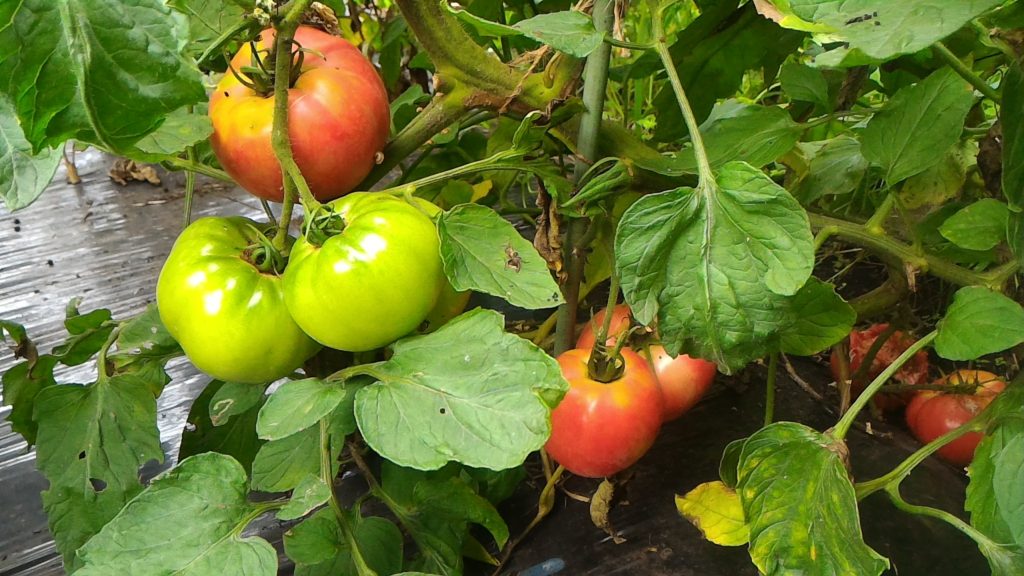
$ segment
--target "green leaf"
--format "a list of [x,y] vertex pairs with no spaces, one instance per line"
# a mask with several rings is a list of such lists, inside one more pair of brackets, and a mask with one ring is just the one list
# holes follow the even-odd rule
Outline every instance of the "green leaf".
[[789,0],[788,4],[795,15],[805,20],[830,27],[830,39],[848,44],[848,49],[834,50],[818,56],[815,62],[824,66],[862,64],[865,56],[870,60],[884,61],[902,54],[910,54],[926,48],[956,31],[978,15],[999,4],[1002,0],[904,0],[893,2],[885,0],[855,0],[840,2],[833,0]]
[[161,353],[180,348],[161,321],[158,310],[155,304],[150,304],[142,314],[124,323],[118,335],[116,342],[119,352],[127,352],[135,350]]
[[871,162],[882,167],[888,184],[893,185],[909,177],[922,172],[941,161],[960,137],[966,116],[975,100],[970,86],[950,69],[945,68],[933,73],[917,84],[899,90],[884,109],[874,115],[861,135],[863,155]]
[[[757,13],[754,3],[749,2],[737,10],[735,3],[725,2],[712,2],[669,49],[696,118],[701,122],[719,99],[732,97],[741,86],[745,73],[749,70],[758,70],[766,78],[772,78],[783,62],[801,43],[806,34],[779,28],[776,24]],[[655,136],[658,141],[671,142],[682,138],[687,132],[671,86],[664,83],[653,101],[658,112]]]
[[258,537],[242,538],[239,533],[255,516],[256,507],[247,501],[246,476],[242,465],[227,456],[210,453],[189,457],[164,476],[157,478],[78,552],[85,566],[75,574],[81,576],[108,576],[112,574],[131,574],[135,576],[154,576],[166,574],[201,575],[222,573],[228,565],[233,573],[249,576],[274,576],[277,572],[277,557],[272,545]]
[[938,334],[935,340],[935,350],[942,358],[959,361],[972,360],[987,354],[1003,351],[1024,341],[1024,307],[1002,294],[980,287],[964,287],[956,292],[953,303],[948,308],[945,316],[937,326]]
[[228,422],[231,417],[245,413],[256,407],[261,407],[266,399],[264,386],[231,382],[221,385],[209,403],[209,412],[211,424],[215,426],[220,426]]
[[352,391],[340,384],[315,378],[286,382],[270,396],[260,411],[260,415],[257,424],[257,432],[261,438],[269,440],[278,440],[308,428],[333,411]]
[[33,418],[35,402],[39,392],[48,387],[57,385],[52,372],[58,360],[52,355],[43,355],[34,360],[26,360],[7,369],[0,380],[0,388],[3,392],[3,404],[11,407],[11,412],[6,416],[12,430],[20,434],[30,446],[36,442],[37,424]]
[[496,542],[499,550],[505,546],[509,537],[509,530],[503,519],[493,505],[474,491],[465,481],[458,477],[454,477],[442,482],[418,482],[414,490],[417,506],[429,509],[431,514],[437,518],[447,519],[452,522],[467,521],[477,524],[487,529]]
[[188,16],[189,26],[189,38],[188,49],[189,53],[197,57],[201,54],[223,34],[234,27],[243,19],[245,12],[241,4],[248,4],[252,9],[252,0],[237,1],[231,0],[168,0],[167,5]]
[[861,145],[859,141],[846,135],[842,135],[825,142],[810,161],[807,173],[800,182],[795,192],[804,204],[809,204],[824,196],[846,194],[857,189],[867,172],[868,164],[861,151]]
[[[718,104],[699,128],[706,145],[706,152],[711,166],[716,169],[731,161],[743,161],[755,167],[760,167],[773,161],[793,148],[805,128],[792,120],[788,112],[777,106],[769,107],[745,104],[731,99]],[[679,166],[684,172],[697,174],[696,159],[692,148],[686,148],[678,154]]]
[[116,3],[73,0],[27,0],[0,7],[0,93],[11,99],[25,135],[35,151],[61,145],[68,139],[97,144],[115,152],[128,149],[131,145],[160,126],[166,114],[189,104],[206,100],[199,71],[180,54],[189,39],[187,18],[172,11],[162,0],[128,0]]
[[625,297],[638,321],[648,325],[657,317],[661,339],[669,353],[683,353],[715,361],[724,372],[729,372],[768,352],[768,339],[784,325],[789,309],[789,298],[806,283],[813,265],[813,243],[807,215],[791,195],[758,170],[744,163],[725,164],[707,190],[682,188],[641,198],[624,213],[615,238],[616,265]]
[[9,337],[13,341],[17,357],[23,357],[18,353],[18,349],[26,344],[29,340],[24,326],[15,322],[0,319],[0,341],[6,342]]
[[826,112],[831,112],[831,98],[829,94],[828,83],[823,73],[820,69],[796,62],[787,62],[780,68],[779,79],[782,89],[790,99],[807,102],[817,105]]
[[283,492],[294,489],[309,475],[318,475],[320,468],[320,442],[318,425],[280,439],[267,442],[259,448],[252,465],[252,489],[268,492]]
[[952,148],[938,163],[904,181],[898,192],[901,203],[905,208],[914,209],[926,206],[940,206],[959,195],[966,181],[968,164],[977,154],[977,147],[969,151],[968,146],[958,145]]
[[538,15],[516,23],[513,27],[528,37],[550,46],[556,50],[578,58],[585,58],[603,43],[603,35],[594,28],[591,17],[581,12],[571,10]]
[[[183,459],[195,455],[208,452],[215,452],[231,456],[243,466],[248,474],[252,469],[254,460],[263,443],[256,434],[256,421],[264,398],[260,398],[257,403],[243,412],[234,415],[215,426],[212,417],[212,409],[221,389],[230,386],[220,381],[213,380],[193,403],[187,418],[188,426],[183,430],[179,456]],[[260,386],[246,385],[260,391]]]
[[82,315],[77,308],[80,299],[74,298],[67,304],[66,317],[64,324],[70,336],[63,343],[53,348],[52,352],[63,365],[70,366],[79,365],[89,360],[102,348],[115,326],[111,321],[111,312],[106,309],[98,309]]
[[851,330],[857,318],[857,314],[852,307],[835,292],[834,286],[812,277],[792,299],[790,305],[791,323],[781,333],[781,350],[786,353],[804,356],[809,356],[825,350],[843,339]]
[[[343,537],[336,518],[329,508],[320,511],[286,533],[284,538],[286,554],[296,562],[296,576],[359,576],[352,558],[351,549]],[[378,517],[360,518],[352,513],[345,513],[349,523],[353,526],[353,536],[360,553],[370,568],[379,575],[394,574],[402,569],[403,551],[403,539],[401,531],[391,521]]]
[[563,298],[543,259],[534,247],[508,222],[490,208],[475,204],[459,205],[442,214],[437,224],[441,245],[440,250],[445,272],[455,291],[475,290],[503,298],[515,306],[530,309],[550,308],[563,303]]
[[[33,419],[39,424],[36,441],[37,465],[51,486],[44,494],[44,502],[58,546],[66,560],[140,489],[139,469],[150,460],[163,461],[156,421],[156,401],[145,383],[132,375],[120,375],[88,385],[53,385],[43,388],[35,398]],[[98,506],[94,512],[87,509],[93,505]]]
[[8,211],[12,212],[30,205],[42,194],[53,178],[61,159],[60,149],[43,148],[35,155],[32,146],[26,139],[12,105],[6,96],[0,95],[0,194]]
[[326,503],[331,495],[331,488],[318,476],[310,474],[304,477],[295,488],[289,502],[276,514],[279,520],[292,520],[300,518],[322,504]]
[[986,435],[978,446],[968,472],[970,479],[967,489],[965,508],[970,513],[971,525],[996,542],[1007,544],[1002,550],[995,550],[987,546],[981,546],[981,550],[988,558],[994,574],[1016,574],[1007,567],[1024,567],[1024,496],[1019,479],[1024,467],[1024,420],[1019,419],[1021,404],[1017,403],[1010,408],[1019,416],[1001,421]]
[[1001,84],[1003,100],[1000,110],[1000,120],[1002,128],[1002,170],[1001,179],[1003,192],[1012,209],[1019,211],[1024,209],[1024,74],[1019,63],[1011,63]]
[[684,496],[676,496],[675,501],[678,512],[700,530],[706,539],[721,546],[740,546],[749,543],[749,529],[744,520],[743,511],[739,498],[735,491],[720,481],[714,481],[699,485]]
[[840,574],[879,575],[889,566],[888,561],[863,542],[855,492],[840,454],[846,451],[840,442],[798,423],[778,422],[759,430],[745,442],[740,459],[737,490],[750,531],[750,556],[761,572],[769,576],[785,574],[826,575]]
[[1007,239],[1011,250],[1023,268],[1024,266],[1024,213],[1020,212],[1011,212],[1009,216],[1007,228]]
[[169,156],[176,156],[191,146],[207,139],[213,133],[212,122],[206,113],[190,112],[185,107],[171,113],[159,128],[140,139],[135,145],[136,150],[127,154],[132,158],[140,161],[153,162],[159,162]]
[[1007,205],[995,199],[987,198],[978,201],[962,209],[945,221],[939,229],[943,237],[959,247],[971,250],[987,250],[993,248],[1006,238],[1009,213]]
[[739,461],[743,446],[747,439],[741,438],[730,442],[723,451],[719,466],[719,476],[725,485],[731,488],[735,488],[738,483],[738,469]]
[[373,365],[371,374],[380,381],[359,391],[356,396],[355,413],[359,428],[368,444],[378,453],[397,464],[423,470],[437,469],[453,460],[472,466],[500,470],[520,465],[527,455],[543,445],[550,433],[550,411],[568,387],[555,360],[528,341],[503,331],[504,320],[497,312],[478,309],[459,316],[432,334],[400,340],[393,345],[393,355],[388,361]]
[[400,95],[391,102],[390,108],[392,128],[392,132],[396,133],[402,129],[416,116],[418,107],[430,101],[430,95],[425,93],[419,84],[413,84]]

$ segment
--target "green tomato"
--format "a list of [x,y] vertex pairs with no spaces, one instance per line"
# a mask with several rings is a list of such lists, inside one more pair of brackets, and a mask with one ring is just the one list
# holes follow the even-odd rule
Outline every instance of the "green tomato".
[[248,260],[268,227],[242,217],[200,219],[188,226],[177,239],[161,271],[157,286],[157,302],[161,319],[170,333],[180,344],[188,357],[199,369],[216,378],[231,382],[264,383],[286,376],[319,350],[320,346],[302,331],[289,314],[284,301],[282,278],[273,272],[262,272]]
[[340,232],[328,237],[318,246],[303,237],[295,242],[284,277],[285,301],[292,316],[305,332],[324,345],[341,350],[364,351],[382,347],[415,330],[435,306],[444,280],[435,225],[423,209],[393,196],[364,192],[350,194],[326,205],[341,222]]
[[[471,295],[470,291],[460,292],[456,291],[445,277],[436,305],[417,329],[419,333],[426,334],[434,331],[462,313],[465,309]],[[423,208],[431,218],[435,219],[441,213],[441,208],[429,201],[419,197],[413,197],[417,204]]]

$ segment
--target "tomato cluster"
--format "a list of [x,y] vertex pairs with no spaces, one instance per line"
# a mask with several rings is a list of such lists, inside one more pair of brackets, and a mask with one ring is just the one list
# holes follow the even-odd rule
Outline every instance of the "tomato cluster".
[[[348,194],[367,174],[383,149],[391,125],[387,93],[373,65],[349,42],[310,27],[298,27],[288,97],[288,120],[293,158],[317,200],[335,199],[310,214],[303,236],[291,245],[286,261],[268,238],[276,233],[272,226],[237,217],[200,219],[188,227],[177,240],[158,280],[157,298],[161,319],[195,365],[209,375],[231,382],[266,383],[291,374],[323,346],[354,352],[380,348],[410,333],[431,331],[465,309],[469,293],[455,293],[442,272],[434,218],[441,210],[429,202],[364,192]],[[244,46],[232,60],[232,72],[225,75],[210,98],[209,112],[214,128],[211,144],[224,169],[246,190],[266,200],[282,200],[282,175],[272,144],[274,101],[268,67],[275,30],[262,31],[259,42]]]
[[[570,386],[568,393],[552,414],[552,434],[546,446],[548,453],[569,471],[584,477],[602,477],[616,473],[635,463],[651,447],[663,423],[680,417],[702,398],[714,378],[717,369],[713,363],[683,355],[672,358],[659,343],[641,347],[639,353],[628,347],[621,347],[622,375],[608,382],[597,381],[588,369],[595,342],[594,327],[603,322],[607,310],[602,310],[583,328],[575,348],[560,355],[558,361]],[[614,347],[630,327],[632,319],[628,305],[613,307],[606,347]]]

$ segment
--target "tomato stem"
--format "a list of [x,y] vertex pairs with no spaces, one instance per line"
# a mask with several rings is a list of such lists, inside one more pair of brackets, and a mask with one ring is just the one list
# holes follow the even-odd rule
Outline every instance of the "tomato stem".
[[966,65],[940,41],[933,44],[932,48],[939,57],[943,60],[959,75],[985,96],[998,104],[1002,103],[1001,95],[984,80],[977,75],[970,67]]
[[105,379],[109,376],[108,371],[108,367],[107,356],[111,347],[112,347],[118,337],[121,330],[121,325],[117,325],[111,332],[103,345],[99,351],[97,361],[98,377],[99,381]]
[[983,533],[954,515],[946,511],[931,507],[910,504],[901,496],[898,486],[891,486],[886,489],[886,493],[896,508],[908,513],[925,516],[944,521],[974,540],[981,547],[998,547],[998,545]]
[[896,328],[894,324],[889,324],[883,332],[879,334],[870,346],[860,364],[850,378],[851,387],[854,383],[861,383],[865,381],[878,354],[887,341],[895,334]]
[[331,458],[333,452],[330,445],[330,438],[328,422],[326,418],[319,421],[320,451],[320,466],[321,478],[329,490],[329,504],[335,515],[341,532],[350,552],[359,576],[377,576],[376,572],[367,564],[354,535],[354,531],[347,516],[341,507],[333,488],[334,480]]
[[774,414],[776,390],[777,367],[779,356],[779,351],[773,351],[769,357],[768,371],[766,382],[766,396],[765,405],[764,426],[770,425],[774,419]]
[[[610,278],[609,294],[602,323],[597,329],[595,336],[595,342],[606,342],[608,338],[608,334],[610,330],[613,316],[613,311],[617,304],[619,289],[619,282],[618,275],[613,271]],[[619,334],[618,338],[624,338],[626,334]],[[611,250],[608,250],[610,254],[615,253]]]
[[937,331],[932,331],[909,347],[878,375],[854,401],[850,409],[841,418],[832,431],[832,436],[838,440],[843,440],[848,432],[858,414],[887,380],[918,352],[930,344],[937,337]]

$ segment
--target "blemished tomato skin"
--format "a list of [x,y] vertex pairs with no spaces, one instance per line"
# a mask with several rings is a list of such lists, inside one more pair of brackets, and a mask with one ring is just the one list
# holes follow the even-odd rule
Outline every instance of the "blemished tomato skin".
[[[631,312],[627,304],[620,304],[613,307],[612,318],[605,344],[610,347],[614,346],[617,341],[617,336],[627,330],[631,323]],[[595,314],[590,321],[585,324],[577,341],[576,348],[592,348],[595,342],[595,330],[602,325],[607,309],[602,309]]]
[[291,317],[285,305],[281,277],[272,273],[263,273],[243,258],[243,252],[258,240],[257,232],[268,233],[267,227],[242,217],[206,218],[195,221],[181,233],[161,271],[157,285],[157,301],[161,320],[195,366],[213,377],[230,382],[265,383],[286,376],[319,350],[320,346],[302,331]]
[[545,447],[548,453],[569,471],[580,476],[598,478],[614,474],[632,465],[646,453],[654,442],[661,427],[662,401],[661,393],[653,372],[645,359],[629,349],[620,350],[626,366],[621,379],[608,383],[602,383],[588,377],[587,366],[591,349],[573,349],[561,354],[557,360],[570,387],[562,401],[552,412],[552,433]]
[[[851,398],[856,398],[870,382],[917,340],[913,337],[897,329],[886,341],[879,350],[863,379],[856,379],[851,382]],[[849,376],[853,378],[876,339],[888,329],[889,324],[881,323],[872,325],[864,330],[853,330],[849,337]],[[921,350],[896,372],[892,379],[898,383],[908,385],[918,385],[927,381],[929,372],[928,352]],[[897,410],[905,406],[911,396],[910,392],[903,394],[877,394],[872,399],[873,404],[881,411],[886,412]],[[840,380],[838,348],[833,348],[830,357],[830,366],[834,380]]]
[[439,253],[439,243],[434,223],[421,209],[401,199],[385,194],[357,192],[331,202],[331,208],[344,220],[344,229],[318,246],[301,237],[294,244],[284,276],[285,302],[294,319],[305,332],[322,344],[336,349],[357,352],[379,348],[415,331],[434,308],[445,281]]
[[[294,158],[315,197],[322,201],[336,198],[354,189],[374,166],[377,154],[383,150],[390,130],[390,114],[387,92],[373,65],[350,42],[304,25],[296,31],[295,40],[310,51],[305,52],[301,73],[289,92],[288,125]],[[243,85],[229,70],[210,97],[209,114],[214,130],[210,140],[215,154],[227,173],[248,192],[267,200],[280,202],[283,194],[281,172],[271,144],[274,101],[273,95],[264,96]],[[251,64],[251,49],[247,43],[233,58],[231,64],[236,72]],[[262,31],[258,46],[263,50],[273,45],[274,30]]]
[[663,396],[663,421],[675,420],[691,409],[704,395],[710,387],[717,372],[717,368],[714,363],[682,354],[673,359],[661,345],[650,345],[649,349],[653,368]]
[[[976,370],[957,370],[934,384],[958,385],[976,383],[981,385],[974,394],[948,394],[940,391],[928,390],[917,392],[909,404],[905,414],[908,427],[920,442],[927,443],[964,424],[986,408],[997,395],[1005,389],[1005,382],[993,373]],[[937,450],[937,454],[946,461],[959,466],[967,466],[973,458],[975,450],[983,437],[980,432],[970,432]]]

